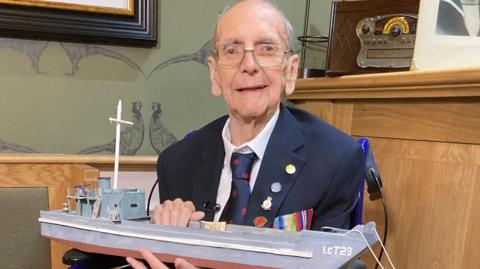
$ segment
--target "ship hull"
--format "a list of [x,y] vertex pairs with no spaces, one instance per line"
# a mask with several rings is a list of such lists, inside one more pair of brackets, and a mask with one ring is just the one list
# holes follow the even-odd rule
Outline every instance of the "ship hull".
[[56,211],[42,211],[40,219],[42,235],[82,251],[126,257],[142,258],[137,250],[141,246],[152,251],[156,257],[165,262],[173,262],[176,257],[182,257],[199,267],[235,269],[233,268],[340,268],[356,258],[371,245],[377,241],[374,228],[374,224],[357,226],[353,232],[339,233],[330,233],[309,231],[295,232],[288,232],[272,229],[261,229],[249,227],[232,225],[227,225],[227,231],[212,231],[200,229],[199,225],[187,228],[156,225],[148,222],[124,221],[116,223],[110,221],[72,215]]

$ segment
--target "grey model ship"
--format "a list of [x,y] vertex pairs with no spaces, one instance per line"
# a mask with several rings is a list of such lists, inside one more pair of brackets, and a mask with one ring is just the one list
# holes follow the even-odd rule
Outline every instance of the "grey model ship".
[[[142,258],[136,250],[141,246],[148,248],[162,261],[171,262],[179,255],[198,266],[212,268],[341,268],[356,258],[377,241],[374,223],[359,225],[350,231],[346,230],[333,229],[334,232],[303,231],[299,232],[289,232],[276,229],[260,228],[223,224],[223,229],[212,228],[212,223],[190,223],[188,228],[157,225],[145,219],[144,191],[135,189],[109,189],[107,183],[101,182],[102,189],[89,190],[83,186],[77,186],[75,195],[67,195],[67,207],[62,211],[42,211],[40,215],[41,231],[42,235],[83,251],[112,255]],[[69,209],[73,199],[76,203],[76,211]],[[220,225],[213,223],[214,227]]]

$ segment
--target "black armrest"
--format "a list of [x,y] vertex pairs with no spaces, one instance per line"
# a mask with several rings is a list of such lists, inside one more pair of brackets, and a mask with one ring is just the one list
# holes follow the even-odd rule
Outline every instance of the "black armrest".
[[63,256],[62,260],[64,264],[69,265],[75,265],[71,268],[80,269],[105,269],[125,265],[127,264],[125,257],[114,256],[92,253],[85,252],[75,249],[69,249]]

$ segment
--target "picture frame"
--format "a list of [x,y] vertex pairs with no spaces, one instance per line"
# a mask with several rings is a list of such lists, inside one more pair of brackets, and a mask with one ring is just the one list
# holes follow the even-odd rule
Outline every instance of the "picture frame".
[[[145,47],[152,47],[157,45],[158,11],[159,0],[121,0],[129,5],[128,8],[115,7],[111,3],[119,1],[98,0],[89,2],[91,0],[28,0],[24,1],[12,0],[0,0],[0,36],[7,37],[60,41],[130,46]],[[126,11],[132,9],[133,13],[128,15]],[[97,3],[107,3],[103,6]]]
[[[459,23],[466,24],[466,19],[462,17],[462,21],[453,21],[459,19],[454,16],[445,12],[445,7],[458,11],[459,9],[453,5],[461,2],[450,0],[421,0],[420,5],[416,40],[412,66],[411,70],[435,70],[480,67],[480,37],[480,30],[477,35],[470,35],[459,30],[461,28],[449,29],[445,29],[446,25],[451,26]],[[478,26],[480,28],[480,21]]]
[[0,3],[7,4],[29,6],[51,8],[56,9],[73,10],[87,12],[103,13],[108,14],[125,15],[134,16],[134,0],[118,0],[114,1],[106,0],[0,0]]

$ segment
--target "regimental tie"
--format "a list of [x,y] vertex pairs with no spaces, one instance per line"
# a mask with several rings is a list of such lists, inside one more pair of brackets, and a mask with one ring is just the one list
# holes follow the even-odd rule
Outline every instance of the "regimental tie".
[[249,186],[250,174],[256,157],[255,153],[244,154],[236,152],[234,152],[231,157],[232,183],[230,197],[226,205],[221,218],[222,220],[226,220],[228,224],[233,224],[244,225],[246,213],[250,194],[250,184]]

